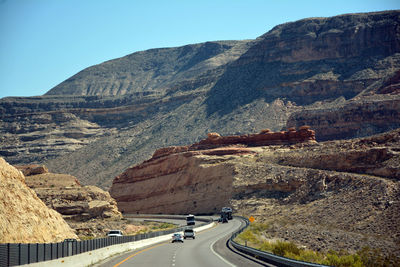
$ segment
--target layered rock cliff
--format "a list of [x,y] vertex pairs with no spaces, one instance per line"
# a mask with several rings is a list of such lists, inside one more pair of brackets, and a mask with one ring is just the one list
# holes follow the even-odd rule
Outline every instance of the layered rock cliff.
[[400,129],[388,133],[368,138],[317,143],[313,142],[247,147],[243,144],[199,149],[191,149],[175,147],[157,151],[153,158],[130,168],[115,178],[110,193],[117,201],[119,208],[125,213],[207,213],[218,212],[222,206],[232,205],[237,213],[247,216],[254,216],[259,221],[267,221],[271,226],[271,230],[268,234],[270,239],[279,238],[292,241],[316,250],[343,249],[355,252],[364,246],[379,247],[387,255],[391,253],[400,256],[397,244],[400,240],[399,216],[400,172]]
[[48,207],[58,212],[71,228],[75,231],[79,238],[84,239],[98,237],[104,237],[109,230],[114,229],[124,229],[132,227],[126,220],[122,220],[122,215],[118,210],[115,200],[111,198],[109,193],[95,186],[82,186],[76,177],[70,175],[50,173],[44,165],[30,164],[32,165],[19,165],[15,167],[24,173],[26,183]]
[[13,164],[45,163],[52,172],[76,175],[83,184],[95,184],[107,189],[111,183],[110,177],[114,177],[132,164],[148,159],[154,150],[161,147],[178,146],[197,142],[208,132],[217,132],[223,135],[240,135],[267,127],[274,132],[304,125],[309,125],[316,130],[316,139],[321,141],[343,139],[366,136],[394,129],[400,126],[399,106],[399,71],[400,67],[399,22],[400,11],[387,11],[373,13],[349,14],[326,18],[310,18],[279,25],[255,40],[210,42],[174,48],[154,49],[135,53],[88,68],[61,83],[44,96],[29,98],[7,98],[0,100],[0,154]]
[[61,215],[55,211],[47,207],[37,196],[35,192],[26,185],[24,175],[14,167],[10,165],[2,158],[0,158],[0,243],[41,243],[60,242],[67,238],[78,238],[74,232],[63,219]]
[[[317,133],[316,139],[321,140],[347,139],[350,136],[366,136],[371,135],[377,132],[383,132],[389,129],[395,129],[400,127],[400,102],[398,89],[400,81],[399,76],[400,70],[395,73],[370,87],[358,96],[348,101],[343,98],[329,104],[319,102],[292,113],[289,117],[287,123],[287,127],[295,127],[306,124],[311,126]],[[379,93],[383,91],[387,94]]]
[[239,105],[247,104],[258,98],[272,99],[285,98],[299,105],[307,105],[318,101],[333,100],[341,96],[348,99],[356,96],[373,83],[395,73],[399,68],[398,62],[400,49],[400,11],[395,11],[359,14],[349,14],[326,18],[309,18],[276,26],[270,31],[258,38],[253,46],[237,60],[230,65],[209,93],[209,112],[219,111],[225,113],[234,109]]
[[122,215],[118,210],[115,200],[110,197],[109,193],[95,186],[82,186],[79,182],[76,177],[70,175],[49,173],[46,167],[41,165],[23,165],[15,167],[21,170],[25,175],[26,184],[35,191],[37,195],[48,207],[53,209],[60,213],[65,220],[86,221],[94,218],[98,219],[107,218],[121,219]]

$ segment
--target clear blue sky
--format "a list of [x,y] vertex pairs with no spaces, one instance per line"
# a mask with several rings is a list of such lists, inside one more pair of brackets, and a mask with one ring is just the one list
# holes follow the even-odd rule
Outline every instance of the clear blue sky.
[[158,1],[154,0],[139,1],[131,0],[0,0],[0,98],[7,96],[27,96],[42,95],[55,86],[84,68],[135,52],[152,48],[171,47],[207,41],[253,39],[265,33],[277,24],[309,17],[327,17],[346,13],[380,11],[400,8],[400,0],[337,0],[333,1],[313,0],[294,1],[284,0],[203,0],[199,1],[183,0]]

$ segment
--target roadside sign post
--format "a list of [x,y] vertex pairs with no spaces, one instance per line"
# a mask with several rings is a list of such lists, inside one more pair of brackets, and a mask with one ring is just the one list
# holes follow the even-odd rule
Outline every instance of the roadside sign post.
[[256,219],[252,216],[250,216],[249,219],[250,223],[253,223],[255,220]]

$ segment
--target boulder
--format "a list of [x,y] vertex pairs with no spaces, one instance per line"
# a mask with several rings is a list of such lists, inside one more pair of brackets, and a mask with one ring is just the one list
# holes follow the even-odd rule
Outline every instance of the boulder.
[[23,176],[28,176],[41,174],[48,173],[48,171],[47,167],[43,165],[32,164],[30,165],[15,165],[14,167],[21,171],[25,175]]

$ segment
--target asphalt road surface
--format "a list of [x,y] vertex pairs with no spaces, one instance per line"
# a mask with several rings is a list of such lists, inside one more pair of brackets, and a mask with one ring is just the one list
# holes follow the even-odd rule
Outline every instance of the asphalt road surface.
[[260,265],[230,251],[225,245],[225,241],[230,234],[240,227],[241,223],[240,219],[232,219],[229,223],[219,224],[217,226],[196,234],[196,239],[187,239],[182,243],[174,243],[168,242],[160,243],[116,256],[95,266],[109,267],[126,266],[165,266],[178,267],[189,266],[193,267],[216,266],[244,266],[248,267]]

